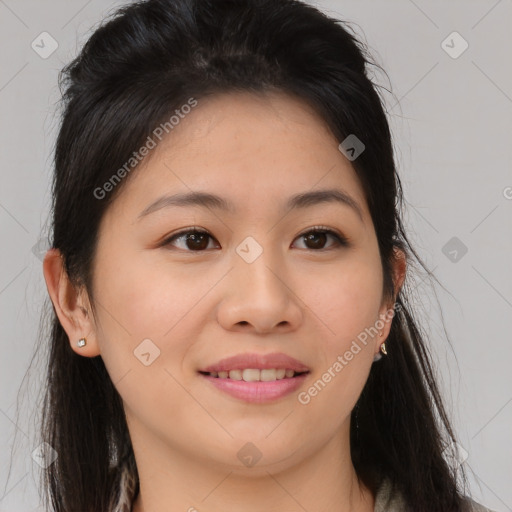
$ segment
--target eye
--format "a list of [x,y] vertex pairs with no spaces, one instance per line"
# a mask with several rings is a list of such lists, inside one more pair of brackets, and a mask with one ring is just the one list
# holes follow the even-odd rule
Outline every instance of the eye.
[[177,233],[166,239],[162,244],[163,246],[172,245],[177,240],[182,240],[185,246],[185,250],[196,252],[200,252],[208,248],[208,238],[213,238],[208,232],[195,228],[192,229],[188,228]]
[[335,239],[336,243],[334,247],[326,248],[329,249],[340,247],[349,247],[349,242],[347,238],[331,229],[321,226],[315,226],[315,227],[300,235],[299,235],[298,239],[303,239],[305,243],[311,245],[305,249],[312,249],[316,251],[321,250],[326,250],[323,246],[328,238],[331,237]]
[[[176,245],[176,241],[181,241],[183,247],[177,247],[189,252],[200,252],[212,248],[209,244],[209,239],[215,240],[207,231],[195,228],[188,228],[169,237],[162,242],[162,246]],[[345,247],[349,246],[349,239],[331,229],[321,226],[316,226],[301,234],[297,239],[303,239],[305,243],[310,246],[305,249],[310,249],[315,251],[322,250],[326,250],[324,246],[329,237],[333,238],[336,241],[334,247],[326,248],[329,249],[340,247]]]

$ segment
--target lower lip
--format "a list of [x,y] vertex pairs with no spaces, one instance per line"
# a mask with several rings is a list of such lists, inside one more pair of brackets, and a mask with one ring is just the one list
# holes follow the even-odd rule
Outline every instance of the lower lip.
[[218,378],[207,375],[199,374],[220,390],[238,399],[251,403],[264,403],[276,400],[294,392],[302,385],[308,374],[306,373],[295,377],[272,381],[260,381],[252,382],[240,381],[227,378]]

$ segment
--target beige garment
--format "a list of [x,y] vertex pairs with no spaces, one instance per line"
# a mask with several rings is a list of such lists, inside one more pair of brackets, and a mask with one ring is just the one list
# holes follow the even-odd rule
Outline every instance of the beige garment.
[[[406,507],[402,498],[402,496],[396,493],[392,494],[392,487],[389,480],[385,479],[377,491],[375,499],[375,505],[374,512],[410,512]],[[495,512],[487,508],[466,497],[466,499],[469,503],[471,512]]]

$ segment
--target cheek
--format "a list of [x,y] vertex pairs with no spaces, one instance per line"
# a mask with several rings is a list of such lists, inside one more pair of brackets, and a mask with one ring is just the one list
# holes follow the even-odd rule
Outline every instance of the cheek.
[[[322,349],[319,364],[312,387],[306,390],[308,396],[304,397],[304,401],[310,400],[329,415],[335,415],[339,421],[350,412],[365,384],[373,359],[375,332],[374,326],[379,318],[378,314],[382,296],[382,275],[377,262],[355,258],[352,263],[340,268],[340,272],[331,272],[331,279],[322,279],[322,285],[309,295],[306,301],[318,318],[322,334],[317,338]],[[333,408],[333,404],[340,404]]]
[[103,267],[101,278],[98,273],[97,299],[106,308],[100,308],[100,318],[102,327],[100,339],[101,353],[111,379],[127,407],[138,416],[155,419],[155,427],[170,428],[161,418],[170,418],[181,415],[200,415],[200,408],[194,409],[194,405],[181,385],[183,361],[191,347],[191,340],[197,339],[202,328],[201,321],[193,321],[201,311],[198,302],[215,281],[209,282],[208,275],[203,279],[192,279],[187,273],[177,273],[125,257],[121,265],[110,269]]
[[156,264],[135,255],[131,257],[125,255],[116,267],[105,265],[98,275],[98,295],[109,308],[116,322],[124,327],[132,340],[147,338],[163,339],[193,308],[200,298],[214,285],[216,276],[211,276],[206,272],[199,272],[204,277],[200,278],[177,266]]
[[[138,383],[134,390],[130,390],[127,396],[136,401],[137,388],[162,389],[172,384],[172,378],[164,369],[177,376],[186,371],[185,360],[195,348],[194,341],[200,338],[211,311],[206,309],[208,293],[219,280],[218,272],[194,272],[181,268],[177,270],[168,265],[149,264],[142,259],[130,258],[125,255],[119,266],[113,268],[103,267],[101,278],[98,273],[98,301],[106,308],[100,308],[102,329],[99,338],[101,354],[114,383],[129,371],[130,377],[122,382],[134,381]],[[149,366],[144,366],[144,359],[152,361]]]
[[[326,339],[331,341],[336,348],[341,349],[361,332],[374,325],[377,320],[382,297],[382,275],[379,262],[369,259],[355,257],[350,261],[336,269],[329,270],[329,277],[311,276],[304,289],[307,303],[323,323],[329,335]],[[316,286],[312,285],[316,282]]]

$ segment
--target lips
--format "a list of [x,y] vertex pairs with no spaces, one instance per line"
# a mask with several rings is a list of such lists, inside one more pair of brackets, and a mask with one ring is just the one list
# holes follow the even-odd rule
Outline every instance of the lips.
[[243,402],[255,404],[259,404],[272,403],[278,400],[283,399],[298,391],[308,377],[309,373],[303,373],[290,378],[265,382],[261,381],[253,381],[247,382],[243,380],[233,380],[230,378],[220,378],[212,377],[210,374],[202,375],[203,379],[215,388],[224,394]]
[[261,404],[274,402],[291,394],[299,389],[307,378],[310,372],[310,368],[302,362],[283,353],[260,354],[252,353],[245,353],[223,359],[198,371],[203,378],[221,392],[244,402],[256,404]]
[[310,368],[302,362],[283,353],[260,354],[252,353],[246,353],[229,357],[221,360],[216,363],[205,367],[199,370],[200,373],[206,374],[218,372],[229,372],[233,370],[239,370],[254,369],[258,370],[277,369],[293,370],[297,374],[311,371]]

